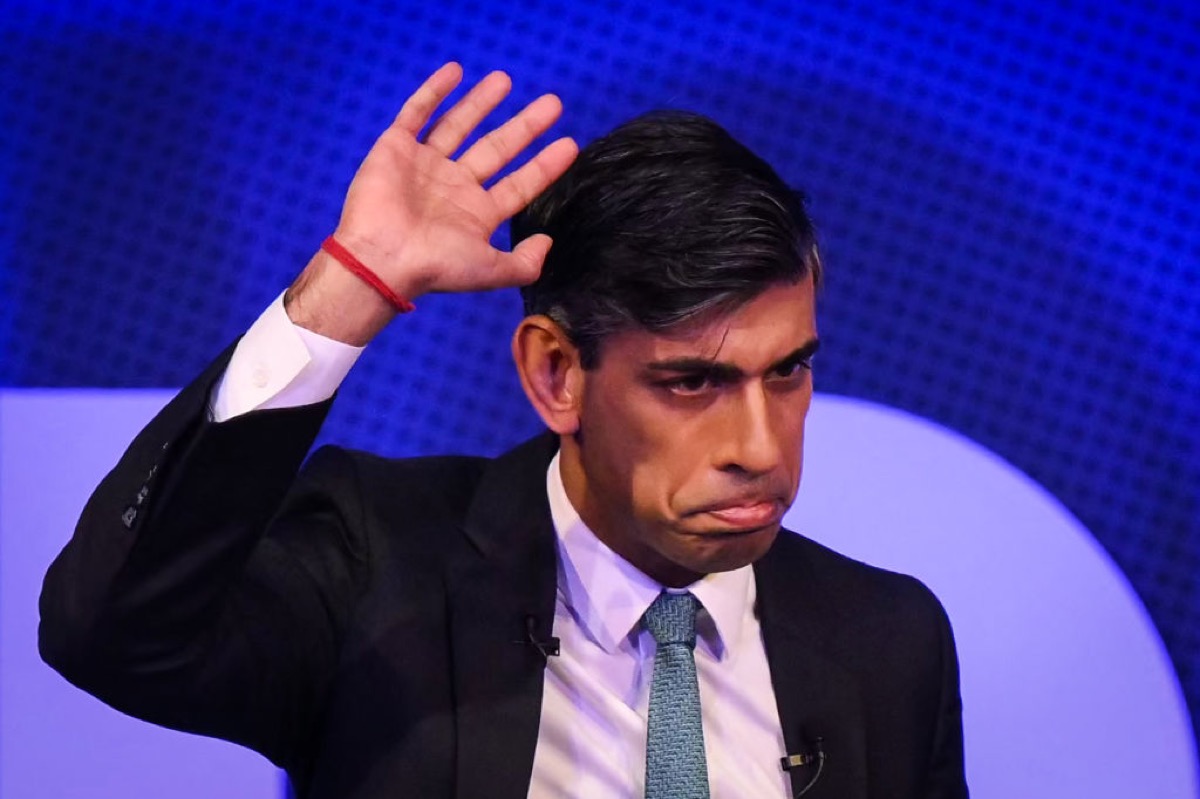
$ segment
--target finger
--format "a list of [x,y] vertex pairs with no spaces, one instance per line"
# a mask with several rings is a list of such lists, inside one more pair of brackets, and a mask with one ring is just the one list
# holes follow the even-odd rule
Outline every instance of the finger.
[[393,126],[404,129],[415,136],[427,122],[440,103],[456,88],[462,78],[462,66],[455,62],[449,62],[438,69],[409,97],[393,122]]
[[538,277],[552,244],[552,240],[548,235],[539,233],[524,239],[510,252],[497,251],[494,274],[497,280],[496,288],[527,285],[535,281]]
[[512,216],[525,207],[564,173],[578,154],[578,145],[570,138],[561,138],[548,145],[531,160],[496,184],[488,192],[495,203],[499,217],[496,224]]
[[537,98],[511,119],[476,142],[457,161],[469,170],[480,183],[487,181],[511,161],[535,139],[547,130],[561,116],[562,104],[557,96],[548,94]]
[[512,84],[508,74],[495,70],[478,83],[458,102],[434,123],[424,141],[446,156],[451,156],[478,125],[510,92]]

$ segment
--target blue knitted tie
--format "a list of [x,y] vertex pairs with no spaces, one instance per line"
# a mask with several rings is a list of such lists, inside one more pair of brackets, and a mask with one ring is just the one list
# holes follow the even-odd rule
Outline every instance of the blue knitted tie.
[[644,623],[657,643],[648,713],[646,777],[645,799],[708,799],[709,791],[696,667],[693,650],[695,645],[695,618],[698,602],[690,593],[674,594],[662,592],[643,615]]

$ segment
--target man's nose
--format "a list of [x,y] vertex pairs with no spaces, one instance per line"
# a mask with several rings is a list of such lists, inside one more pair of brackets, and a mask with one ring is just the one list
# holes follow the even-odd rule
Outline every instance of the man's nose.
[[730,406],[724,457],[720,466],[727,471],[736,471],[752,476],[767,474],[779,467],[782,461],[782,448],[770,397],[763,386],[751,384],[741,394],[738,401]]

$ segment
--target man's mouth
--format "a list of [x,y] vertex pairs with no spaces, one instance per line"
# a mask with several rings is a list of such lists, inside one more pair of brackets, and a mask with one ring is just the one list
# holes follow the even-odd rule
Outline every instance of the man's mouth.
[[755,499],[709,508],[704,513],[739,531],[748,531],[765,527],[779,521],[782,515],[782,503],[774,499]]

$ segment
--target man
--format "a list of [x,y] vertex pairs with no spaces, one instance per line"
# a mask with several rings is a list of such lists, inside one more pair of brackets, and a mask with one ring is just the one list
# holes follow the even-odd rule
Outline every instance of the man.
[[[275,306],[144,430],[91,498],[74,537],[48,573],[42,600],[42,655],[73,682],[122,710],[157,723],[243,743],[287,769],[300,797],[475,796],[965,797],[956,657],[949,625],[936,599],[917,581],[850,561],[779,527],[798,485],[816,339],[814,292],[820,269],[811,225],[795,197],[769,167],[708,120],[685,114],[654,114],[625,125],[582,151],[561,138],[486,191],[484,185],[554,122],[562,106],[546,95],[454,158],[464,141],[509,91],[506,75],[490,74],[419,136],[462,72],[450,63],[429,77],[370,151],[351,184],[336,232]],[[455,457],[393,461],[326,447],[297,474],[340,380],[361,348],[421,294],[519,285],[528,309],[512,340],[522,386],[550,432],[495,460]],[[511,254],[490,247],[491,232],[536,197],[515,224]]]

